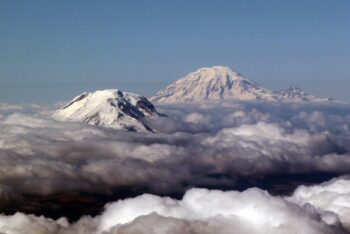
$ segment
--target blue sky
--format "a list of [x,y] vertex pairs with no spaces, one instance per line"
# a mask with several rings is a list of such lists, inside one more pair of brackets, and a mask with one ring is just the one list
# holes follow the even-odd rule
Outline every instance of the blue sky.
[[29,0],[0,0],[0,102],[52,102],[69,99],[84,91],[106,88],[117,88],[142,94],[148,96],[184,75],[203,66],[226,65],[269,89],[279,89],[293,85],[300,86],[308,92],[321,96],[328,96],[350,101],[350,0],[306,0],[225,1],[185,0],[167,1],[163,0],[95,1],[63,0],[59,1]]

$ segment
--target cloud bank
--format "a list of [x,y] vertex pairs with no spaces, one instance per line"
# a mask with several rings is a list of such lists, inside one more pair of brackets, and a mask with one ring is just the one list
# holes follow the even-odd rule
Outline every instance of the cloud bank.
[[94,194],[114,197],[125,191],[133,195],[147,193],[180,197],[187,190],[194,187],[217,188],[228,190],[236,189],[242,184],[242,180],[253,186],[256,180],[273,175],[288,175],[326,173],[341,175],[350,173],[350,108],[346,105],[314,105],[236,102],[225,102],[220,104],[159,106],[162,112],[167,114],[169,118],[155,118],[148,120],[150,125],[157,130],[157,134],[133,133],[95,127],[80,123],[66,123],[53,120],[50,116],[52,110],[35,105],[0,105],[0,208],[7,212],[13,212],[9,207],[18,207],[29,212],[34,211],[44,203],[36,201],[32,204],[30,199],[34,196],[45,197],[58,196],[66,198],[78,197],[82,194]]
[[267,192],[256,188],[252,188],[242,192],[232,191],[223,192],[218,190],[192,189],[186,192],[183,198],[179,200],[147,194],[107,204],[102,214],[95,217],[86,216],[71,225],[65,218],[56,220],[19,213],[10,216],[0,215],[0,232],[17,234],[28,233],[62,234],[79,233],[111,233],[116,234],[141,233],[230,233],[234,230],[236,234],[244,233],[316,233],[348,233],[350,230],[348,225],[350,208],[349,203],[349,194],[350,180],[345,178],[339,178],[327,183],[311,187],[300,186],[291,197],[274,197]]

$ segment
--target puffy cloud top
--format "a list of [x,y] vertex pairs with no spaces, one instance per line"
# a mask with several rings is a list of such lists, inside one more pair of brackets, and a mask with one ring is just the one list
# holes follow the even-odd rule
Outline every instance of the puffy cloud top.
[[[346,233],[346,229],[338,222],[337,217],[346,218],[342,212],[335,212],[335,221],[331,225],[324,219],[325,211],[319,212],[317,204],[314,209],[304,206],[299,206],[299,200],[295,203],[294,198],[302,191],[314,191],[316,187],[300,187],[292,197],[285,198],[272,196],[265,191],[255,188],[249,189],[243,192],[232,191],[226,192],[217,190],[193,189],[187,191],[182,200],[178,200],[147,194],[107,204],[102,215],[94,217],[84,217],[75,223],[69,224],[65,218],[55,220],[20,213],[10,216],[0,215],[0,232],[17,234],[28,233],[62,234],[75,233],[115,233],[224,233],[232,233],[232,229],[237,233],[311,233]],[[318,190],[322,193],[327,193],[329,187],[337,187],[339,182],[349,186],[350,180],[333,180],[329,185],[321,185]],[[343,203],[342,208],[348,209],[348,205]],[[337,190],[336,194],[342,194],[343,190]],[[341,207],[338,203],[336,206]]]

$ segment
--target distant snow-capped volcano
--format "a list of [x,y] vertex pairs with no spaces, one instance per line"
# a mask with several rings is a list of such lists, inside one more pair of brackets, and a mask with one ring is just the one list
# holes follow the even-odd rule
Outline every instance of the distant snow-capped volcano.
[[139,95],[118,90],[103,90],[90,93],[85,92],[76,97],[66,105],[54,113],[53,116],[56,120],[78,122],[85,122],[92,125],[118,129],[123,129],[133,131],[139,131],[143,132],[147,131],[154,132],[151,128],[144,123],[144,118],[156,115],[160,115],[156,110],[152,103],[148,101],[145,97]]
[[160,91],[154,96],[149,99],[152,101],[163,103],[190,102],[211,101],[229,99],[254,100],[262,98],[265,99],[272,99],[272,92],[263,88],[234,71],[228,67],[220,66],[210,67],[202,68],[194,72],[190,73],[184,77]]
[[308,95],[299,89],[295,90],[290,89],[279,92],[274,92],[264,88],[246,78],[228,67],[222,66],[209,67],[201,68],[196,71],[191,73],[171,84],[164,89],[158,92],[152,97],[149,99],[153,102],[162,103],[197,102],[209,101],[228,100],[254,100],[277,101],[323,101],[329,99],[323,99]]

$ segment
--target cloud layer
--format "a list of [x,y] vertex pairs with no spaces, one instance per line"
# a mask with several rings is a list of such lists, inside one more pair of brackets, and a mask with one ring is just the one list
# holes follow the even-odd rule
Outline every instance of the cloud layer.
[[[284,198],[272,196],[265,191],[256,188],[252,188],[242,192],[233,191],[225,192],[217,190],[197,189],[192,189],[186,192],[183,198],[179,200],[147,194],[107,204],[102,214],[95,217],[85,216],[75,223],[71,224],[64,218],[54,220],[20,213],[10,216],[0,215],[0,232],[17,234],[28,233],[62,234],[77,233],[124,233],[223,233],[247,233],[316,233],[349,233],[349,195],[350,179],[340,178],[322,185],[310,187],[299,187],[293,196]],[[310,202],[306,205],[305,201]]]
[[[337,175],[350,173],[350,108],[346,105],[306,105],[267,103],[226,102],[221,104],[159,106],[160,110],[167,114],[169,118],[154,118],[149,120],[149,124],[159,132],[155,134],[133,133],[122,131],[99,128],[79,123],[68,123],[58,122],[50,118],[51,110],[35,105],[25,106],[0,104],[0,208],[7,211],[11,207],[22,207],[30,203],[27,197],[38,196],[47,197],[60,195],[61,197],[80,196],[80,194],[99,194],[109,196],[126,190],[134,194],[146,192],[161,195],[174,195],[179,196],[192,187],[217,188],[229,190],[239,187],[242,180],[251,182],[269,175],[331,173]],[[39,202],[31,205],[27,210],[35,210]]]

